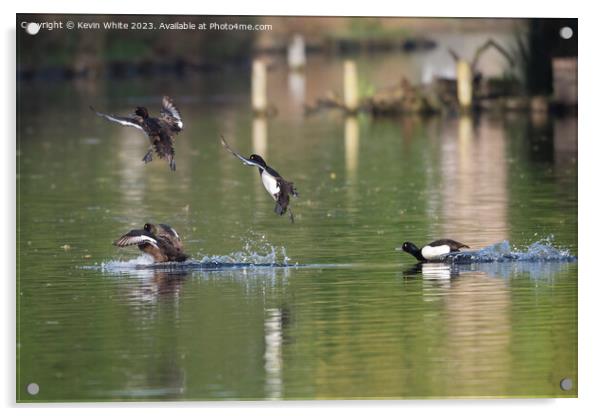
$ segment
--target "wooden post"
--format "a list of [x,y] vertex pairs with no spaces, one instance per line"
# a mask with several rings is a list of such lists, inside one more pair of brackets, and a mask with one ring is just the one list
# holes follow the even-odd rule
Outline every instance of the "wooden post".
[[470,65],[465,60],[459,59],[456,64],[457,80],[457,95],[460,106],[462,110],[469,110],[472,105],[472,93],[473,95],[472,86],[472,71]]
[[266,114],[268,109],[267,96],[267,72],[266,65],[262,60],[254,59],[252,66],[252,105],[253,111],[257,114]]
[[344,63],[344,106],[347,111],[351,113],[357,112],[359,104],[358,81],[356,63],[350,60],[346,60]]
[[305,66],[306,62],[305,49],[305,45],[303,37],[298,34],[293,37],[291,42],[288,47],[288,64],[290,69],[294,71],[302,70]]
[[556,102],[566,106],[573,106],[577,105],[577,57],[573,58],[554,58],[552,62],[553,72],[553,77],[554,99]]

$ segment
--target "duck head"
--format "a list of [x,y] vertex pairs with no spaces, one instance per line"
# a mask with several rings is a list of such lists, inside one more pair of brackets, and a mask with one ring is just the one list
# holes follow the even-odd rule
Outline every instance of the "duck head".
[[265,168],[267,165],[263,158],[261,156],[254,154],[252,154],[248,159],[256,163]]
[[416,257],[420,252],[420,250],[416,245],[411,242],[404,242],[402,246],[400,248],[401,250],[410,254]]
[[145,224],[144,225],[144,230],[149,233],[153,235],[155,235],[157,231],[155,224],[147,223]]
[[136,107],[135,112],[135,114],[143,118],[144,119],[148,118],[149,116],[147,109],[144,107]]

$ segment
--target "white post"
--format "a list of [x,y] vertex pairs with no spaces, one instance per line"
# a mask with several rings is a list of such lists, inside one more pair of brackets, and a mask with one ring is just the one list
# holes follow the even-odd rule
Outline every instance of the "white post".
[[267,122],[266,118],[261,116],[253,117],[252,128],[252,136],[253,152],[263,157],[267,157],[268,137]]
[[267,73],[266,64],[261,60],[257,59],[253,61],[252,68],[252,107],[254,112],[260,114],[265,114],[267,111]]
[[291,70],[302,70],[306,64],[305,47],[304,39],[301,35],[297,34],[293,38],[291,42],[288,47],[288,65]]
[[359,99],[358,86],[358,81],[356,63],[350,60],[346,60],[344,63],[344,103],[345,109],[349,112],[356,112],[358,108]]
[[469,109],[472,105],[472,71],[469,64],[465,60],[459,59],[456,65],[457,79],[457,95],[460,106],[463,109]]

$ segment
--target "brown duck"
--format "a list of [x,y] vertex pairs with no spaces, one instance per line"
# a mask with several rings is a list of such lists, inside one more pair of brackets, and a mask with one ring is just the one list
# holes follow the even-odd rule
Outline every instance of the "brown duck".
[[150,141],[151,145],[148,151],[142,159],[145,163],[152,162],[153,150],[160,159],[166,159],[172,171],[176,170],[174,143],[174,136],[183,130],[183,124],[180,112],[174,104],[171,98],[164,96],[162,100],[162,107],[159,117],[150,117],[148,111],[145,107],[136,107],[133,115],[128,117],[111,115],[96,111],[91,105],[90,108],[99,116],[111,121],[125,126],[134,127],[146,133]]
[[183,251],[183,246],[180,238],[177,232],[170,225],[162,224],[155,225],[146,222],[142,230],[132,230],[118,239],[113,244],[119,247],[124,247],[133,245],[137,245],[140,250],[152,256],[155,262],[184,261],[189,257]]

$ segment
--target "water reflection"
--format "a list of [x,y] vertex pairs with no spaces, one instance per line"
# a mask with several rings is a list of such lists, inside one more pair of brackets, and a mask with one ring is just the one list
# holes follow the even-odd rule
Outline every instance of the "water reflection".
[[[464,115],[459,118],[454,132],[452,123],[447,124],[441,148],[442,191],[443,199],[441,210],[443,219],[442,224],[442,235],[449,236],[472,245],[485,245],[508,238],[508,227],[507,208],[508,204],[506,148],[502,130],[493,124],[494,120],[480,120],[476,129],[470,116]],[[488,234],[483,235],[482,230],[485,226]]]
[[293,102],[298,108],[302,108],[302,107],[305,102],[305,97],[306,81],[304,72],[293,71],[288,74],[288,89]]
[[282,358],[283,330],[282,326],[283,318],[282,311],[277,308],[269,308],[265,310],[266,316],[264,323],[265,351],[264,355],[266,376],[265,387],[266,393],[266,397],[270,399],[278,399],[282,397]]
[[495,262],[460,264],[434,263],[418,263],[403,270],[401,274],[404,279],[417,279],[421,278],[427,280],[444,282],[451,279],[462,278],[463,275],[472,275],[477,274],[485,276],[489,278],[497,278],[503,281],[515,277],[526,277],[533,280],[553,281],[555,276],[561,274],[565,273],[575,264],[567,261],[506,261],[504,262]]
[[346,116],[344,126],[345,132],[344,136],[345,144],[345,162],[346,170],[351,186],[355,182],[358,166],[360,140],[358,120],[356,116]]
[[[341,87],[340,61],[313,54],[305,69],[305,78],[294,78],[283,65],[268,72],[271,96],[281,111],[274,120],[250,116],[247,78],[237,72],[180,80],[107,82],[108,102],[123,103],[150,87],[189,96],[190,84],[203,94],[181,107],[189,122],[177,145],[178,170],[174,177],[161,160],[145,166],[141,161],[149,142],[136,130],[103,124],[91,115],[86,104],[101,102],[83,91],[76,107],[70,85],[31,88],[20,101],[27,110],[20,121],[20,199],[21,266],[20,351],[22,375],[41,381],[41,399],[173,398],[206,399],[429,397],[444,395],[531,394],[558,395],[556,376],[576,375],[576,264],[557,262],[417,265],[399,275],[398,262],[389,252],[399,241],[400,217],[408,239],[425,242],[442,237],[455,238],[477,248],[505,239],[520,246],[533,240],[533,233],[554,233],[560,246],[576,253],[576,119],[527,120],[521,115],[482,118],[404,117],[398,120],[341,119],[338,114],[302,119],[301,96],[311,101]],[[233,270],[156,270],[112,271],[79,268],[117,255],[110,242],[126,221],[140,226],[149,216],[180,229],[191,253],[231,253],[240,248],[240,237],[253,229],[302,264],[334,264],[338,267],[252,268]],[[305,219],[294,226],[271,215],[272,203],[253,170],[243,167],[218,145],[220,133],[241,153],[261,153],[306,191],[298,202]],[[422,65],[397,55],[361,57],[357,71],[376,85],[387,85],[393,69],[419,76]],[[65,131],[68,120],[84,120]],[[453,64],[445,50],[440,59]],[[100,137],[96,145],[83,137]],[[121,113],[119,104],[105,107]],[[57,103],[44,109],[38,102]],[[68,242],[72,250],[59,249]]]
[[[138,130],[133,128],[117,127],[117,144],[118,150],[117,154],[119,166],[118,171],[120,181],[119,188],[123,202],[128,206],[138,206],[142,201],[145,195],[147,184],[142,158],[148,149],[148,141]],[[101,130],[101,134],[115,127],[110,126]],[[153,163],[159,163],[156,159]]]
[[133,269],[126,272],[122,272],[116,275],[111,275],[117,277],[127,277],[136,279],[129,281],[127,295],[130,303],[134,305],[143,304],[155,304],[160,300],[171,299],[177,313],[177,307],[182,287],[191,275],[190,271],[165,271],[149,269]]

